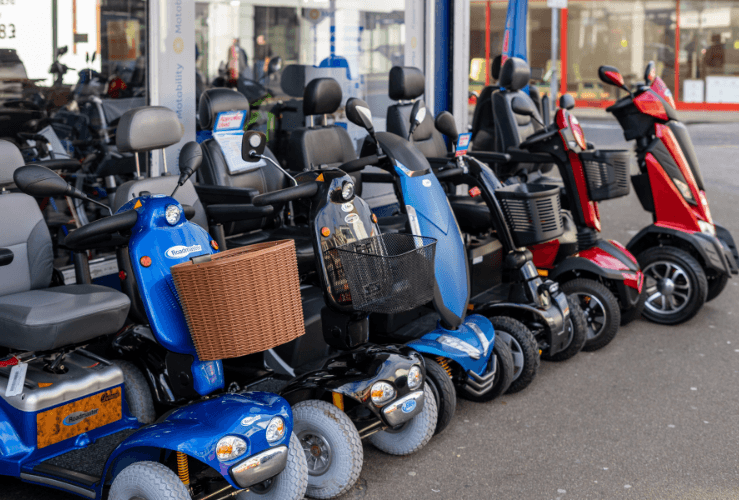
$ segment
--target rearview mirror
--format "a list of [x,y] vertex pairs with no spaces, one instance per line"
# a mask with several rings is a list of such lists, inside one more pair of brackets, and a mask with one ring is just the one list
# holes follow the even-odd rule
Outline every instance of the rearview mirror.
[[246,131],[243,136],[242,143],[242,159],[247,162],[253,163],[258,162],[266,149],[267,141],[264,133],[251,130],[253,131]]
[[368,104],[363,100],[356,98],[351,98],[346,102],[345,110],[348,120],[354,124],[367,130],[372,136],[374,133],[372,115]]
[[654,81],[656,77],[656,66],[654,61],[650,61],[647,65],[645,71],[645,81],[646,85],[650,86]]
[[88,199],[84,194],[69,184],[57,174],[48,168],[38,165],[26,165],[15,170],[13,176],[16,186],[23,192],[32,196],[39,197],[47,197],[68,196],[83,199]]
[[620,73],[617,68],[610,66],[601,66],[598,70],[598,75],[601,81],[607,84],[614,85],[625,90],[630,91],[625,85],[623,77]]
[[435,120],[435,128],[440,132],[451,139],[452,141],[456,142],[459,136],[455,121],[453,115],[447,111],[443,111],[438,114]]
[[91,61],[93,64],[94,62],[97,54],[95,50],[92,54]]
[[534,117],[536,113],[533,103],[520,97],[515,97],[511,103],[511,109],[515,114],[525,116]]
[[179,156],[179,166],[180,174],[177,185],[170,196],[173,198],[179,187],[183,186],[188,179],[195,173],[202,163],[202,149],[200,145],[194,141],[190,141],[183,146]]
[[573,96],[569,94],[563,94],[559,100],[559,106],[561,109],[572,110],[575,106],[575,101]]
[[68,51],[68,47],[67,46],[63,46],[59,48],[58,47],[56,55],[57,57],[57,58],[62,56],[63,55]]

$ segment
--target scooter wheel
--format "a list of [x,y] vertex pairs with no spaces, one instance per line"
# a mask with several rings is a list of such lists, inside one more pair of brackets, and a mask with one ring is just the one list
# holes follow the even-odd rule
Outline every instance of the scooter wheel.
[[623,326],[628,324],[639,318],[642,314],[645,306],[647,294],[646,293],[646,287],[643,287],[637,302],[634,307],[625,310],[621,310],[621,318],[620,325]]
[[252,486],[249,491],[240,493],[236,495],[237,500],[302,500],[306,493],[308,477],[306,458],[299,440],[293,432],[289,444],[288,458],[285,469],[275,477],[257,485]]
[[155,421],[156,415],[153,400],[149,386],[140,370],[132,363],[120,360],[116,360],[112,362],[123,371],[125,392],[125,396],[129,412],[134,417],[143,424],[150,424]]
[[669,246],[651,247],[641,253],[636,257],[645,275],[645,285],[647,297],[643,317],[655,323],[670,325],[682,323],[694,317],[705,303],[708,292],[708,282],[705,272],[697,260],[684,250]]
[[513,358],[509,346],[504,342],[500,342],[496,339],[493,348],[493,354],[496,360],[496,371],[492,388],[487,392],[479,396],[471,394],[463,390],[459,393],[462,398],[477,402],[489,402],[504,394],[509,388],[513,380],[514,368]]
[[433,436],[437,421],[438,412],[436,402],[429,384],[424,383],[424,407],[418,414],[409,421],[395,428],[387,429],[373,434],[367,438],[375,447],[388,454],[395,455],[409,455],[423,448]]
[[426,376],[426,380],[434,394],[438,412],[438,417],[434,434],[438,434],[445,429],[450,422],[456,410],[456,391],[450,374],[438,363],[434,360],[429,358],[425,358]]
[[188,489],[173,471],[161,463],[148,461],[134,463],[124,468],[116,477],[113,482],[108,496],[108,500],[128,500],[132,499],[153,500],[191,500]]
[[542,359],[549,361],[565,361],[571,358],[580,352],[585,344],[587,336],[587,330],[585,314],[579,305],[579,301],[577,297],[571,295],[567,297],[570,310],[570,314],[565,327],[565,333],[568,337],[568,341],[564,349],[552,355],[542,354]]
[[723,273],[719,275],[715,274],[708,276],[707,274],[708,290],[706,300],[708,302],[714,299],[720,295],[724,289],[728,282],[729,276]]
[[505,343],[511,352],[513,363],[513,371],[512,382],[505,393],[509,394],[517,393],[529,386],[536,376],[540,365],[540,360],[538,344],[532,332],[521,322],[509,317],[490,317],[489,319],[495,328],[495,344]]
[[359,434],[353,423],[345,413],[330,403],[318,400],[307,400],[292,406],[294,421],[294,432],[297,436],[306,458],[308,471],[308,483],[306,495],[313,498],[324,499],[337,497],[347,492],[356,482],[361,472],[363,460],[363,449]]
[[572,304],[572,296],[577,299],[578,304],[585,315],[586,341],[583,350],[588,351],[598,350],[609,344],[615,337],[618,331],[621,320],[620,306],[614,294],[602,283],[587,278],[578,278],[562,284],[562,289],[568,296],[568,301]]

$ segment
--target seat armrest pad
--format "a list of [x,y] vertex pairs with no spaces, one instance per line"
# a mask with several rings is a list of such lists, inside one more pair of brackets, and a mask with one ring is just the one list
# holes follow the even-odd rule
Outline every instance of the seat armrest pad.
[[12,250],[5,248],[0,248],[0,267],[8,265],[13,262],[14,256]]
[[261,219],[269,216],[274,213],[274,209],[271,205],[258,207],[250,204],[219,204],[206,207],[206,212],[210,221],[218,223],[222,223],[239,221],[251,219]]
[[250,203],[253,198],[259,194],[259,190],[252,188],[244,188],[225,186],[221,186],[198,184],[194,186],[202,203],[206,205],[225,204],[241,204]]

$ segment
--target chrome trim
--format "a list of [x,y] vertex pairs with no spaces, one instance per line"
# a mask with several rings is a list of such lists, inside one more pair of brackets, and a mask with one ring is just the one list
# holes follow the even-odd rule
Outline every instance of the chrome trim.
[[283,471],[287,463],[288,453],[288,446],[281,445],[252,456],[231,467],[229,472],[235,482],[242,488],[247,488],[271,478],[277,475]]
[[467,326],[475,333],[479,340],[483,349],[483,357],[487,357],[491,344],[490,340],[486,337],[482,331],[477,325],[473,323],[469,323]]
[[[424,403],[424,392],[421,390],[415,391],[389,404],[382,410],[382,414],[385,420],[390,427],[395,427],[410,420],[422,411]],[[402,410],[402,406],[410,400],[414,400],[416,404],[412,411],[405,413]]]
[[93,499],[97,496],[95,491],[85,488],[67,483],[63,481],[43,476],[39,476],[25,473],[21,473],[20,478],[21,480],[58,488],[89,498]]
[[483,395],[492,389],[494,383],[495,375],[497,371],[497,360],[494,356],[490,361],[491,368],[489,372],[483,375],[478,375],[471,370],[467,372],[468,377],[463,388],[467,392],[478,397]]

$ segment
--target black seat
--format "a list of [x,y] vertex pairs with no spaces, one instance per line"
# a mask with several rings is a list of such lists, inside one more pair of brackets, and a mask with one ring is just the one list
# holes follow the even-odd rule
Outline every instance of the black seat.
[[[400,102],[387,108],[387,131],[408,139],[410,127],[410,115],[415,99],[420,98],[425,92],[425,81],[423,73],[418,68],[394,66],[391,70],[389,76],[389,98]],[[432,113],[428,109],[425,118],[415,129],[412,136],[413,142],[426,158],[443,158],[447,156],[448,150],[442,134],[436,130]]]
[[[0,210],[6,215],[0,221],[0,247],[13,251],[13,261],[0,268],[0,346],[25,351],[49,351],[69,345],[83,343],[103,335],[114,333],[122,327],[128,314],[130,302],[127,296],[111,288],[94,285],[71,285],[49,288],[53,270],[53,255],[51,238],[42,214],[35,199],[25,194],[4,192],[0,197]],[[0,186],[7,187],[13,184],[13,172],[24,163],[19,149],[9,141],[0,140]]]
[[[478,98],[473,115],[472,124],[472,136],[470,148],[471,151],[495,151],[495,127],[492,109],[492,93],[500,87],[495,84],[484,87]],[[491,64],[491,76],[493,80],[497,82],[500,77],[501,63],[502,55],[497,55],[493,60]]]

